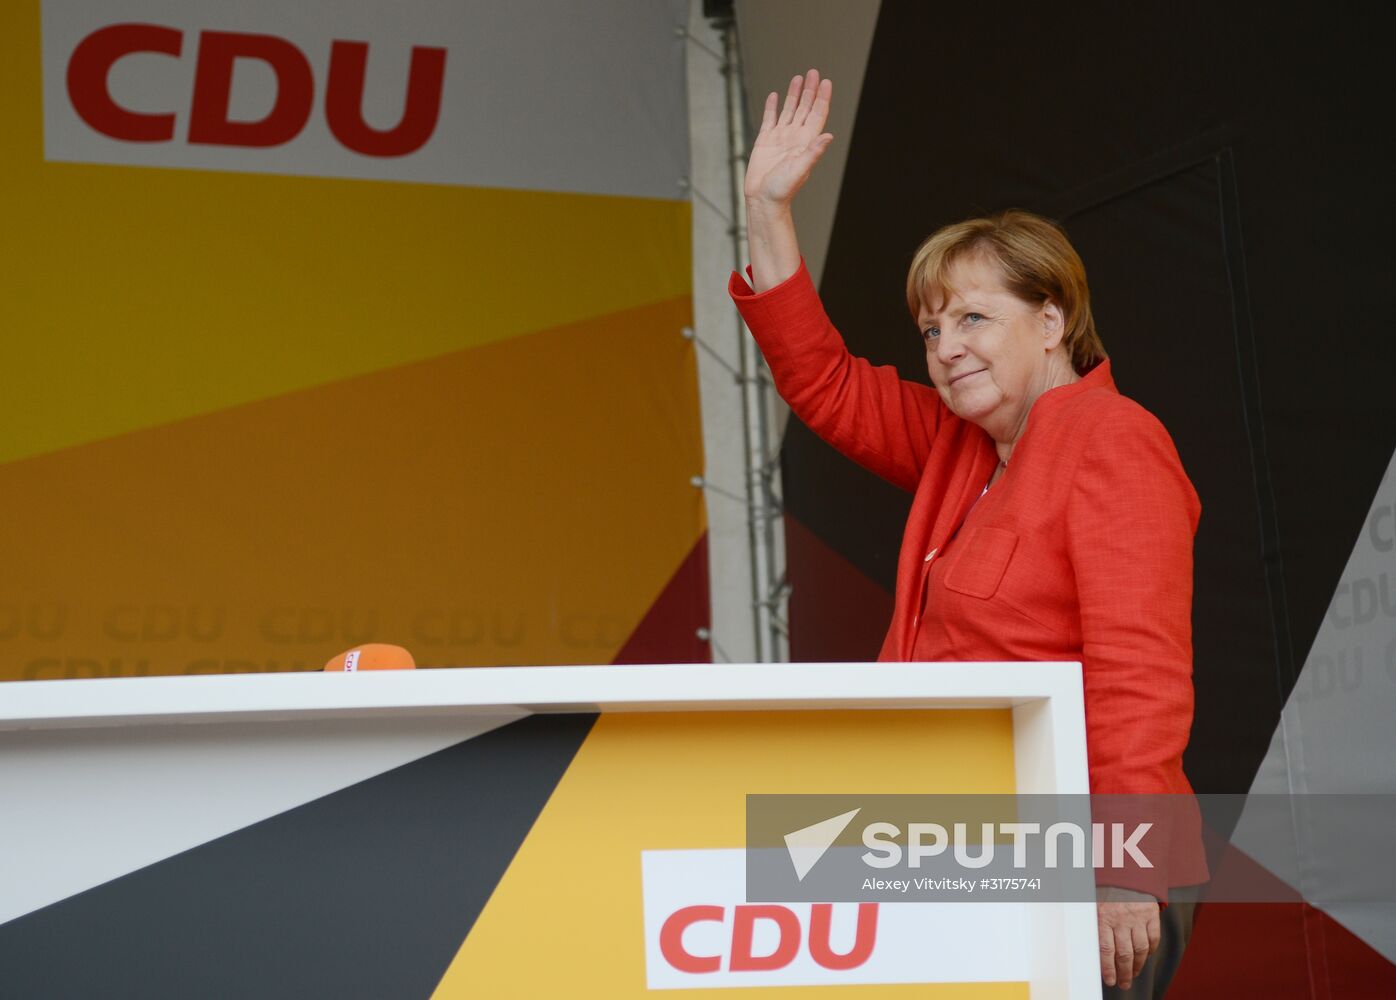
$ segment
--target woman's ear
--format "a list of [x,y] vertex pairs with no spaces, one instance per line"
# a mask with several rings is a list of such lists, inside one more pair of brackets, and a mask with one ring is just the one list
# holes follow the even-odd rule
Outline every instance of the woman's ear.
[[1064,322],[1064,315],[1060,307],[1054,300],[1049,299],[1043,304],[1041,313],[1043,322],[1044,348],[1049,351],[1060,344],[1065,333]]

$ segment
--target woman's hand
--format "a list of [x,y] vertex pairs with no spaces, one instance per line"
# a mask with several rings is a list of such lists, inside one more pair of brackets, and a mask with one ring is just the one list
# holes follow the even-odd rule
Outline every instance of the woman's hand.
[[770,289],[796,273],[802,259],[789,205],[834,137],[822,131],[828,116],[832,87],[830,80],[821,81],[818,72],[812,69],[805,76],[792,78],[783,108],[777,116],[777,95],[773,92],[767,97],[761,127],[750,155],[744,184],[747,212],[747,229],[754,289],[759,292]]
[[832,90],[831,80],[821,80],[817,70],[812,69],[803,77],[794,77],[790,84],[784,106],[777,117],[777,93],[771,92],[766,99],[761,127],[749,158],[744,183],[744,193],[748,201],[757,201],[770,205],[787,206],[808,178],[814,166],[832,141],[833,136],[822,131],[828,116]]
[[1103,888],[1097,907],[1101,975],[1104,984],[1128,990],[1141,971],[1149,955],[1158,948],[1160,937],[1160,909],[1157,900],[1146,894],[1121,889]]

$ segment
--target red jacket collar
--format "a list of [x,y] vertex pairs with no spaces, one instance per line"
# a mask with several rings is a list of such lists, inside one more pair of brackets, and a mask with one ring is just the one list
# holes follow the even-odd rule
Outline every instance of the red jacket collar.
[[1092,389],[1102,389],[1118,393],[1118,389],[1114,381],[1109,360],[1103,358],[1073,383],[1048,390],[1034,403],[1034,408],[1049,399],[1053,401],[1063,400]]

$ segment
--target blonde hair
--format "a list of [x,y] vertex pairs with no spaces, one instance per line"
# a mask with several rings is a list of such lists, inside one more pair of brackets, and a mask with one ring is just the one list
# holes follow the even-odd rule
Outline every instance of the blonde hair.
[[941,228],[923,242],[914,257],[907,276],[907,303],[914,320],[936,291],[946,295],[952,290],[946,277],[956,262],[972,254],[983,254],[998,265],[1007,289],[1025,302],[1038,305],[1050,299],[1062,309],[1064,325],[1063,344],[1077,372],[1084,372],[1106,357],[1092,314],[1084,265],[1062,230],[1053,222],[1024,210],[1009,209],[984,218],[975,218]]

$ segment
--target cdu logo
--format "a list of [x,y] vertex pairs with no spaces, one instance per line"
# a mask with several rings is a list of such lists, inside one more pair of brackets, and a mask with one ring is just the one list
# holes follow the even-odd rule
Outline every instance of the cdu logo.
[[[200,30],[195,45],[186,46],[186,32],[159,24],[121,23],[102,26],[83,37],[68,58],[65,77],[68,97],[76,114],[90,129],[116,141],[149,143],[168,142],[176,138],[175,94],[165,97],[158,107],[129,108],[114,97],[107,81],[119,63],[130,58],[140,65],[155,57],[184,59],[187,47],[196,49],[185,139],[190,144],[253,147],[279,146],[294,140],[304,129],[314,109],[317,86],[311,62],[297,45],[274,34]],[[413,46],[401,119],[393,127],[378,130],[365,121],[362,108],[369,43],[335,38],[330,42],[323,106],[326,126],[342,147],[364,156],[395,157],[415,152],[430,139],[439,117],[446,58],[445,48]],[[269,106],[252,119],[239,118],[230,113],[236,74],[258,74],[272,81]]]

